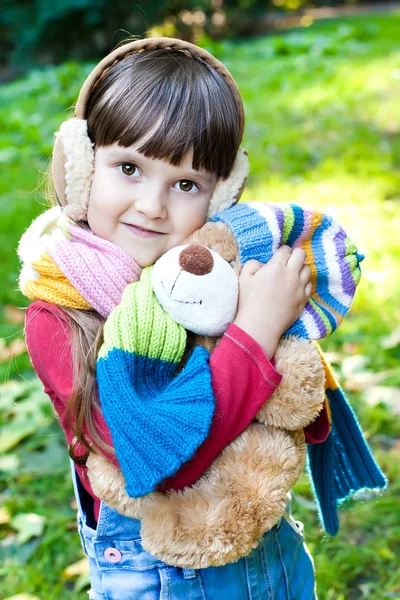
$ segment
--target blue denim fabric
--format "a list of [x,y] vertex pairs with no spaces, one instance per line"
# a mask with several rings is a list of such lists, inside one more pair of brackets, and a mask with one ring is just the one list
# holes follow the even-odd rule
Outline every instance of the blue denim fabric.
[[304,542],[302,523],[293,520],[288,509],[277,525],[263,536],[258,547],[247,556],[234,563],[223,566],[195,570],[172,567],[152,556],[142,548],[140,534],[140,521],[122,516],[102,503],[96,530],[92,525],[87,492],[83,488],[71,462],[75,494],[78,507],[78,528],[83,548],[89,559],[91,578],[90,600],[316,600],[314,569],[312,558]]

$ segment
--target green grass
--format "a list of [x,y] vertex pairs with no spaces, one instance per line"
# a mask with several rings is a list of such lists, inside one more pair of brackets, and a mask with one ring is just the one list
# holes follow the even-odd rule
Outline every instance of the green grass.
[[[363,277],[351,313],[337,333],[323,344],[326,350],[335,351],[338,370],[355,392],[351,395],[366,434],[390,482],[389,490],[377,498],[368,495],[343,507],[340,534],[332,539],[322,533],[305,474],[294,490],[294,514],[305,522],[307,539],[315,559],[320,600],[385,599],[400,597],[400,517],[399,498],[400,421],[383,402],[369,404],[344,367],[347,359],[356,354],[366,358],[361,374],[372,378],[384,370],[389,372],[381,384],[394,388],[400,386],[400,343],[384,343],[400,321],[398,264],[400,257],[400,120],[398,108],[400,101],[400,12],[386,15],[366,16],[315,23],[312,27],[248,41],[207,44],[227,65],[240,85],[245,104],[247,123],[243,146],[250,152],[251,172],[243,200],[293,201],[335,214],[364,254]],[[10,516],[33,512],[45,517],[43,533],[19,545],[8,516],[0,527],[0,555],[6,560],[0,568],[0,599],[22,592],[36,595],[42,600],[87,598],[85,591],[71,591],[71,585],[61,575],[64,568],[81,557],[72,499],[66,454],[62,455],[63,436],[37,386],[23,383],[33,377],[26,354],[0,364],[1,377],[19,381],[0,402],[0,424],[6,434],[15,424],[15,442],[0,459],[1,499]],[[33,217],[42,210],[44,201],[37,187],[51,151],[53,133],[67,115],[90,65],[68,64],[31,73],[25,78],[0,89],[0,274],[3,284],[0,290],[1,305],[27,306],[27,302],[17,290],[18,263],[15,254],[16,242]],[[8,346],[20,334],[21,324],[11,322],[4,312],[0,327],[0,336]],[[35,434],[30,430],[33,418]]]

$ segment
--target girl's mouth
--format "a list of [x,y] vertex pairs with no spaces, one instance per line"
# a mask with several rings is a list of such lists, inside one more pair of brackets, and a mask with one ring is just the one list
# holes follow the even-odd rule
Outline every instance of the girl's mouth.
[[124,223],[124,224],[131,232],[139,237],[144,238],[152,238],[164,235],[164,233],[146,230],[136,226],[130,224]]

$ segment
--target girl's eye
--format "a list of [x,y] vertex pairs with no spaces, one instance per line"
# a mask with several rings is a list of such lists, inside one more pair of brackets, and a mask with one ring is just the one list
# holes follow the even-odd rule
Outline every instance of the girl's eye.
[[137,175],[139,174],[139,170],[137,166],[135,164],[131,163],[124,163],[119,165],[119,167],[122,173],[127,176]]
[[192,181],[188,180],[180,180],[174,185],[179,187],[176,188],[180,190],[180,191],[192,193],[198,191],[199,189],[197,185],[197,184]]

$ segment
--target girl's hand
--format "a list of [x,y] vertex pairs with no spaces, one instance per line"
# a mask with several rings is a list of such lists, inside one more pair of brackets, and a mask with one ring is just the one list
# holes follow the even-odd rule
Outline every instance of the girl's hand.
[[305,263],[306,254],[304,250],[298,248],[292,249],[288,246],[281,246],[266,265],[256,260],[250,260],[245,264],[239,277],[239,300],[237,316],[234,323],[254,338],[261,346],[269,358],[273,357],[280,338],[286,330],[301,314],[311,294],[312,286],[310,281],[311,271]]

